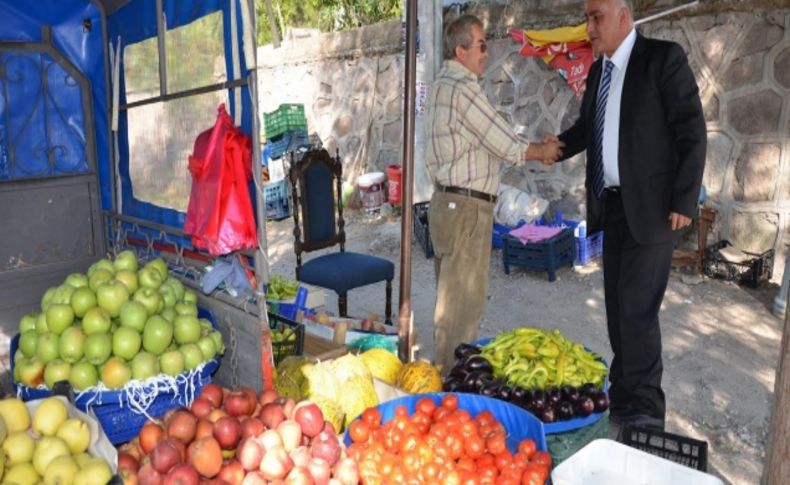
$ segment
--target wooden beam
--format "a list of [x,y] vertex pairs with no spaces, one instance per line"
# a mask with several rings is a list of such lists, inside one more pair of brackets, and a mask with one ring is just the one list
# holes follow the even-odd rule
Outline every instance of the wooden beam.
[[790,406],[790,298],[788,298],[785,314],[783,333],[780,350],[780,356],[776,374],[773,406],[768,445],[762,480],[763,485],[777,485],[790,483],[790,415],[787,411]]

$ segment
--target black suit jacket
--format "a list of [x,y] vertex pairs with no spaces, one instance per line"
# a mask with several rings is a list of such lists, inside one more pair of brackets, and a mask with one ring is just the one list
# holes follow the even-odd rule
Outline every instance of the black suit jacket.
[[[675,212],[695,218],[705,159],[707,134],[697,85],[682,48],[677,43],[646,38],[637,33],[637,38],[629,60],[621,98],[618,162],[622,198],[627,221],[634,239],[642,245],[669,241],[674,236],[668,221],[669,212]],[[602,57],[590,69],[578,120],[558,137],[565,143],[563,158],[567,158],[587,149],[587,189],[588,233],[603,229],[603,202],[596,197],[590,187],[592,176],[593,123],[597,94],[602,68]]]

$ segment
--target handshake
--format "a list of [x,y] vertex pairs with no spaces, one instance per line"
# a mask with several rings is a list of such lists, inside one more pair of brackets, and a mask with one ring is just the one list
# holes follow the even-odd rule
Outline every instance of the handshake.
[[537,160],[546,165],[550,165],[556,162],[562,155],[562,149],[565,145],[565,143],[561,141],[553,134],[546,135],[541,143],[530,143],[526,151],[525,156],[525,160]]

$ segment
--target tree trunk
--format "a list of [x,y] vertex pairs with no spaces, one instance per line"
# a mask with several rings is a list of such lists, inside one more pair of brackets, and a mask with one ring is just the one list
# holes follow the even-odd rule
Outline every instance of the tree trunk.
[[790,297],[786,308],[782,340],[780,350],[780,356],[776,374],[770,433],[762,481],[763,485],[777,485],[790,483],[790,414],[786,411],[790,405]]

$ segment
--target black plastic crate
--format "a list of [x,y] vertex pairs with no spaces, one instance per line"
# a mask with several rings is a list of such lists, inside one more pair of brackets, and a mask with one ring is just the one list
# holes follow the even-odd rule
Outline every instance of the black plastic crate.
[[416,239],[422,248],[426,258],[431,259],[434,255],[434,251],[431,240],[428,222],[428,214],[429,202],[418,203],[413,205],[413,231]]
[[272,337],[272,351],[275,366],[286,357],[293,355],[303,355],[305,332],[304,325],[301,324],[277,314],[267,311],[270,329],[282,332],[282,340],[276,341]]
[[707,442],[702,441],[658,430],[634,426],[626,426],[621,431],[618,439],[621,443],[648,453],[703,472],[707,472]]
[[724,279],[755,288],[761,283],[769,280],[772,276],[775,252],[772,248],[760,254],[743,251],[746,255],[751,256],[748,260],[741,262],[733,262],[727,261],[720,255],[719,250],[732,245],[728,240],[722,240],[709,247],[705,252],[704,271],[705,275],[712,278]]

